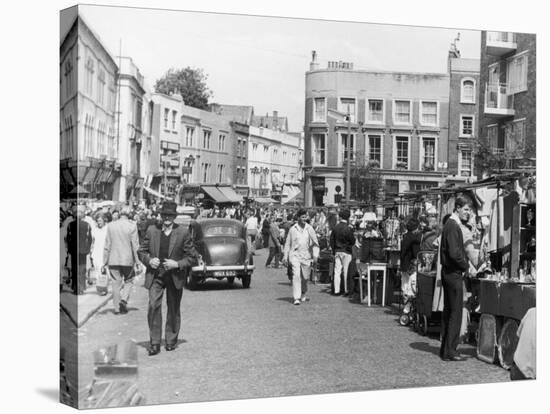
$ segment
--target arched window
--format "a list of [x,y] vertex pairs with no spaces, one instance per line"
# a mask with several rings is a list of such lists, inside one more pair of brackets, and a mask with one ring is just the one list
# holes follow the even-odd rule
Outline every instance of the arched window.
[[462,80],[461,87],[461,103],[475,103],[475,82],[472,78],[467,78]]

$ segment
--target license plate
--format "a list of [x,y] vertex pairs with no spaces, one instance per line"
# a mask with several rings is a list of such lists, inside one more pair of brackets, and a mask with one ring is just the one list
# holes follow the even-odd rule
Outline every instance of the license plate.
[[216,277],[227,277],[234,276],[236,275],[236,271],[232,271],[228,270],[226,271],[215,271],[213,275]]

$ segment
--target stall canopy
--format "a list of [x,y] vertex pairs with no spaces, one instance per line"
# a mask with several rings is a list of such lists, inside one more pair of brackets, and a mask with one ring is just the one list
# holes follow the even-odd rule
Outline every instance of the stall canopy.
[[265,197],[256,197],[255,199],[254,197],[254,202],[261,204],[271,204],[278,203],[278,201],[271,198]]
[[240,203],[243,199],[243,197],[235,192],[231,187],[224,187],[220,186],[216,188],[232,203]]
[[217,203],[230,203],[231,201],[221,192],[219,187],[213,186],[202,186],[201,189],[204,192]]
[[149,187],[145,186],[143,186],[143,189],[147,192],[156,197],[162,198],[166,198],[166,197],[157,191],[154,190]]
[[282,199],[282,203],[284,204],[297,201],[300,198],[301,194],[300,188],[296,185],[289,184],[285,184],[283,188]]

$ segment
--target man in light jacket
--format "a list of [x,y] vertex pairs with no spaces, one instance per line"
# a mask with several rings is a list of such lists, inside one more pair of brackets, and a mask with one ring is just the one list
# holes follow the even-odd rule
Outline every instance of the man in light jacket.
[[319,252],[319,243],[315,232],[311,225],[306,223],[308,216],[305,209],[300,209],[297,214],[297,223],[293,225],[290,229],[285,243],[283,263],[292,265],[292,280],[294,305],[297,305],[308,300],[306,296],[307,290],[307,281],[311,273],[311,266],[317,263]]
[[107,226],[103,259],[104,265],[101,272],[106,271],[106,267],[108,267],[112,282],[112,287],[114,312],[124,314],[128,312],[127,308],[132,284],[134,266],[139,263],[138,255],[139,241],[137,226],[135,222],[128,220],[131,212],[130,207],[124,207],[120,212],[120,219],[112,222]]

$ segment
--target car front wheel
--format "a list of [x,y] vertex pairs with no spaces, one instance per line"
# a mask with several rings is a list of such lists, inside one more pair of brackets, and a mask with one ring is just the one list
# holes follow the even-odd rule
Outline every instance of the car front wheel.
[[227,277],[227,280],[228,284],[233,285],[235,277]]
[[251,274],[246,274],[242,276],[242,284],[243,288],[250,288],[251,278]]

